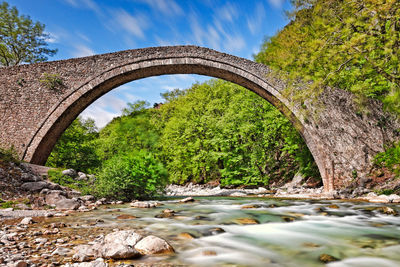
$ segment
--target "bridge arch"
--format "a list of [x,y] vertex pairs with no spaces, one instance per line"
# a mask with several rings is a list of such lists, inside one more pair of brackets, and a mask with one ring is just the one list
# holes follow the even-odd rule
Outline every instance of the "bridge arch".
[[[365,132],[368,122],[359,119],[349,127],[344,127],[345,123],[358,118],[353,118],[351,97],[346,92],[338,90],[328,93],[323,99],[328,109],[321,116],[326,119],[318,122],[310,118],[305,121],[300,113],[281,93],[285,85],[282,81],[274,80],[272,85],[268,67],[249,60],[218,52],[210,49],[192,46],[177,46],[175,47],[159,47],[130,50],[88,57],[5,68],[0,74],[0,81],[5,81],[5,94],[0,94],[0,109],[5,115],[0,120],[5,129],[0,134],[0,146],[4,147],[9,144],[14,144],[22,159],[31,163],[44,164],[57,140],[65,130],[83,110],[100,97],[120,85],[143,78],[167,74],[199,74],[223,79],[242,86],[256,93],[268,101],[286,115],[303,137],[317,164],[322,177],[325,191],[331,191],[351,178],[351,173],[355,170],[360,171],[370,163],[373,152],[382,150],[382,138],[373,134],[367,136],[367,140],[357,141],[358,134]],[[48,73],[56,75],[62,80],[62,86],[53,90],[44,86],[39,78]],[[341,132],[340,144],[331,139],[335,134]],[[19,120],[8,120],[16,115]],[[8,94],[12,101],[7,101],[5,97]],[[343,144],[352,148],[345,147],[343,153]],[[342,101],[339,106],[335,101]],[[362,162],[356,162],[360,158]]]

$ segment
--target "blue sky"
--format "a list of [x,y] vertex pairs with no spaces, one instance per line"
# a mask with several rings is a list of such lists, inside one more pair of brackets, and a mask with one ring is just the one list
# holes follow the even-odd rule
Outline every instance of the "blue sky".
[[[28,15],[35,21],[40,21],[46,25],[46,32],[50,34],[48,41],[51,48],[58,48],[58,53],[49,60],[67,59],[74,57],[80,57],[123,50],[155,46],[176,45],[197,45],[206,47],[245,58],[252,59],[252,55],[258,52],[265,37],[273,35],[287,23],[284,13],[289,7],[288,0],[130,0],[7,0],[11,5],[17,7],[21,14]],[[162,101],[160,93],[177,88],[184,89],[189,87],[196,81],[202,82],[210,78],[197,75],[170,75],[147,78],[135,81],[126,84],[115,89],[98,100],[86,109],[81,115],[86,118],[90,117],[95,118],[97,126],[102,127],[114,117],[120,115],[121,109],[125,107],[127,102],[132,102],[136,100],[146,100],[152,103]]]

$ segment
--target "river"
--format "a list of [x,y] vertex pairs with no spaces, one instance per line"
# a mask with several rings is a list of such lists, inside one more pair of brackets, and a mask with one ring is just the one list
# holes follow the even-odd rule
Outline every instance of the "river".
[[[259,198],[199,197],[192,203],[178,203],[174,198],[163,201],[161,206],[148,209],[133,208],[128,205],[106,206],[92,212],[79,214],[61,218],[51,218],[49,222],[60,220],[71,225],[70,230],[85,237],[84,232],[95,235],[97,229],[139,229],[166,239],[175,249],[177,253],[171,256],[162,256],[143,258],[130,263],[146,262],[153,263],[159,261],[167,262],[173,265],[210,266],[326,266],[319,257],[337,258],[337,261],[330,262],[327,266],[400,266],[400,220],[398,216],[390,215],[385,207],[391,207],[395,212],[400,213],[400,206],[381,205],[362,202],[311,200],[291,200]],[[175,215],[168,218],[155,218],[166,209],[175,210]]]

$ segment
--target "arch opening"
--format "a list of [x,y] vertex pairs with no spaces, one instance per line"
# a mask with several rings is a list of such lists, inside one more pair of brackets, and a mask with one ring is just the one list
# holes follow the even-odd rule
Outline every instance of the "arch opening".
[[100,97],[121,85],[144,78],[169,74],[196,74],[208,76],[225,80],[236,84],[246,88],[254,92],[269,102],[285,115],[299,132],[312,154],[320,172],[325,190],[330,190],[329,180],[325,171],[324,159],[320,157],[318,153],[315,153],[317,148],[311,135],[309,135],[300,120],[290,110],[278,91],[267,82],[265,77],[261,77],[243,68],[224,62],[217,62],[208,59],[195,57],[175,57],[177,58],[158,59],[135,62],[109,69],[95,76],[89,78],[82,84],[77,87],[54,106],[43,121],[24,152],[23,159],[35,164],[44,164],[51,152],[58,139],[61,135],[78,115],[91,104]]

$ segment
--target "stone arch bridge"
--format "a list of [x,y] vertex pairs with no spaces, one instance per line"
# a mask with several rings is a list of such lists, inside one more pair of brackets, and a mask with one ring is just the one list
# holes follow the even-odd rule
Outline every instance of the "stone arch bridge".
[[[368,172],[374,154],[383,150],[384,143],[396,139],[395,130],[399,122],[388,119],[377,103],[370,103],[370,115],[359,115],[353,105],[351,94],[341,90],[326,89],[320,98],[325,107],[316,118],[304,118],[299,107],[291,103],[281,93],[286,83],[268,77],[270,70],[267,66],[244,59],[205,48],[192,46],[172,46],[137,49],[73,59],[10,67],[0,69],[0,147],[5,149],[14,148],[22,160],[37,164],[44,164],[58,138],[77,116],[89,105],[106,93],[118,86],[137,79],[164,74],[198,74],[220,78],[240,85],[256,93],[271,103],[289,118],[301,134],[313,155],[322,176],[325,192],[345,187],[351,183],[355,175],[362,176]],[[313,109],[312,103],[305,103],[307,108]]]

